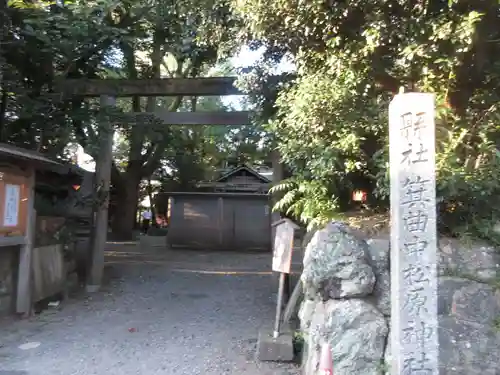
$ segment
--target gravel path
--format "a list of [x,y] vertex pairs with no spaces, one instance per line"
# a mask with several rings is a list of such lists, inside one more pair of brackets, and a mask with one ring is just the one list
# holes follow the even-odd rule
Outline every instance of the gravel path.
[[[101,375],[128,374],[215,374],[268,375],[299,374],[299,370],[295,365],[254,362],[254,355],[258,328],[272,324],[274,313],[273,286],[269,273],[270,254],[247,254],[183,252],[141,254],[132,246],[113,246],[107,257],[107,283],[100,292],[90,297],[72,298],[56,310],[49,310],[28,321],[0,322],[0,375],[46,375],[97,374]],[[38,347],[26,350],[19,349],[19,345],[30,342],[40,343]]]

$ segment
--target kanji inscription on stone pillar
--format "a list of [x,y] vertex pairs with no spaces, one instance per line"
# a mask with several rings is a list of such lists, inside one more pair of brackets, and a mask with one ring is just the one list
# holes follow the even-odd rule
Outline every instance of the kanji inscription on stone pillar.
[[407,93],[396,95],[389,107],[390,173],[391,229],[391,335],[392,361],[390,365],[391,375],[439,375],[437,306],[437,241],[436,218],[434,94]]

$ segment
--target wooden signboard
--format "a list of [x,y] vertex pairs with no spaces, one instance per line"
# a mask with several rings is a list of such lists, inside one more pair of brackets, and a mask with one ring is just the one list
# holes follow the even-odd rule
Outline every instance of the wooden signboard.
[[11,236],[22,236],[26,234],[28,207],[29,181],[28,176],[18,174],[6,169],[0,169],[0,234]]
[[289,274],[291,269],[292,253],[293,247],[294,231],[299,227],[288,219],[282,219],[272,224],[276,227],[276,230],[273,252],[272,270],[277,272]]

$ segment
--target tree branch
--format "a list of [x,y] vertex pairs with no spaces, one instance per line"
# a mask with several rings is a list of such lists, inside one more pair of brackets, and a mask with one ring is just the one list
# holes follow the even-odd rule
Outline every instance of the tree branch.
[[[162,140],[158,144],[154,145],[150,153],[146,154],[148,155],[147,159],[145,158],[143,170],[145,175],[152,174],[155,170],[160,160],[163,156],[166,148],[170,139],[165,134]],[[168,110],[172,112],[176,111],[180,106],[182,102],[182,97],[176,97],[169,107]]]

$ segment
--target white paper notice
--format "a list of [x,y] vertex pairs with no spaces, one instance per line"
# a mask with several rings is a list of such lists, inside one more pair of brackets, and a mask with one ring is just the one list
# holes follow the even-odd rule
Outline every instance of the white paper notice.
[[4,208],[3,227],[14,227],[18,225],[19,214],[20,192],[20,185],[5,184],[5,203]]

